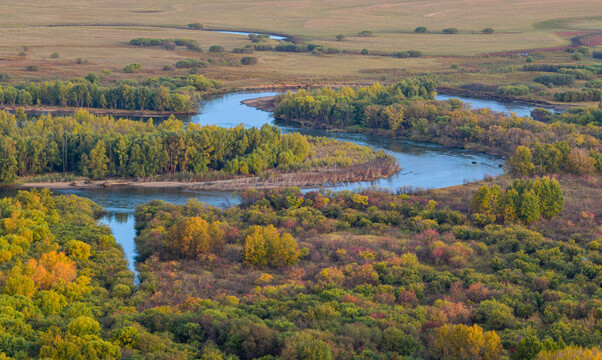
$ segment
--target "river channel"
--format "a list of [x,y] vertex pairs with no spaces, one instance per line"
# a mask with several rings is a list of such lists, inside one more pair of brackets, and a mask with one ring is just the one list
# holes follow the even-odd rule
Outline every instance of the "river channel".
[[[430,144],[361,134],[341,133],[310,129],[302,129],[290,124],[274,120],[271,113],[246,106],[241,101],[253,98],[276,95],[277,92],[258,92],[236,93],[218,96],[207,100],[200,106],[198,114],[184,120],[199,124],[208,124],[229,127],[242,124],[246,127],[259,127],[265,124],[277,125],[284,132],[300,132],[304,134],[316,136],[325,136],[382,149],[395,157],[402,167],[400,172],[386,179],[368,182],[339,185],[331,188],[332,190],[357,189],[373,186],[397,192],[400,187],[439,188],[461,184],[466,181],[482,179],[486,175],[496,176],[502,173],[501,159],[484,154]],[[54,191],[60,194],[73,194],[91,199],[106,209],[107,215],[100,221],[111,228],[117,241],[124,249],[130,268],[134,271],[136,251],[134,241],[135,234],[134,223],[134,214],[136,206],[155,199],[160,199],[171,203],[182,204],[192,198],[217,206],[226,207],[239,202],[236,194],[228,192],[211,192],[195,190],[121,188],[117,189],[71,189]],[[534,106],[485,100],[455,97],[472,103],[473,108],[489,107],[497,111],[512,111],[520,115],[527,115]],[[0,196],[9,195],[12,191],[0,190]],[[439,94],[437,100],[444,100],[450,98]]]

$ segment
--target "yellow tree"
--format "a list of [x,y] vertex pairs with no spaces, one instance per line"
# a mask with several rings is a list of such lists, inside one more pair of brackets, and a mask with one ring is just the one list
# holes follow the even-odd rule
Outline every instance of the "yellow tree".
[[264,227],[260,226],[255,226],[251,228],[252,233],[246,238],[244,248],[244,260],[246,264],[253,265],[268,265],[279,267],[294,265],[298,260],[299,254],[298,245],[292,235],[285,233],[281,235],[273,225],[269,225]]
[[27,269],[32,275],[32,277],[38,289],[48,290],[59,284],[68,284],[74,281],[77,275],[74,261],[67,257],[64,253],[53,251],[48,253],[43,254],[39,261],[32,259],[27,262]]
[[224,235],[219,222],[215,222],[210,224],[201,217],[191,217],[180,221],[173,227],[171,228],[167,237],[168,242],[167,247],[168,251],[173,255],[182,258],[196,258],[202,254],[219,252],[223,246],[223,239]]
[[494,331],[484,332],[482,328],[475,324],[474,326],[458,325],[445,325],[435,330],[430,346],[431,355],[437,359],[448,360],[495,360],[500,358],[502,349],[500,337]]
[[574,346],[570,346],[564,349],[556,351],[550,351],[546,350],[539,353],[535,360],[570,360],[574,359],[585,360],[602,360],[602,349],[596,347],[589,349]]
[[261,226],[252,226],[252,233],[248,235],[245,241],[244,246],[243,252],[244,262],[249,265],[253,265],[258,266],[267,264],[266,247],[266,243],[263,232],[264,232]]

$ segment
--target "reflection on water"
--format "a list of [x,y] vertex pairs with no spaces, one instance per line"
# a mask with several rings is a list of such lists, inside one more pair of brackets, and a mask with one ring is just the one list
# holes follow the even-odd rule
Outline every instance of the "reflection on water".
[[[316,136],[326,136],[345,141],[349,141],[383,150],[395,157],[402,167],[400,172],[388,178],[370,182],[348,184],[331,187],[336,190],[348,189],[353,190],[369,186],[373,186],[394,191],[402,187],[436,188],[461,184],[466,180],[474,180],[481,179],[487,174],[495,176],[504,172],[499,166],[502,160],[485,154],[398,139],[360,134],[334,132],[312,129],[301,129],[289,123],[274,120],[271,114],[240,103],[246,99],[276,95],[278,92],[237,93],[217,96],[204,102],[196,115],[182,120],[199,124],[230,127],[242,124],[246,127],[259,127],[266,123],[280,126],[283,132],[300,132],[304,134]],[[123,248],[129,262],[129,266],[133,271],[136,252],[134,238],[136,234],[134,227],[134,214],[136,206],[158,198],[168,203],[183,204],[190,199],[196,199],[215,206],[225,207],[238,203],[238,199],[233,192],[213,192],[176,189],[148,188],[112,188],[108,189],[73,189],[55,190],[59,194],[72,194],[88,198],[105,208],[107,215],[100,221],[111,228],[117,241]],[[487,100],[461,98],[459,99],[471,102],[473,107],[490,107],[497,111],[513,111],[520,115],[527,115],[534,106],[498,102]],[[13,189],[0,189],[0,196],[13,196],[17,191]],[[452,98],[438,94],[437,99]]]

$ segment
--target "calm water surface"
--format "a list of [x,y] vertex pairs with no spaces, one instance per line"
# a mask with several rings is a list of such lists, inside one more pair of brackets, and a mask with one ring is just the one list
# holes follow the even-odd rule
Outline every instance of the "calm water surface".
[[[243,36],[247,36],[251,34],[262,34],[260,33],[243,32],[235,31],[230,31],[210,30],[205,30],[208,31],[213,31],[226,34],[230,34]],[[283,40],[287,38],[286,36],[277,35],[269,34],[265,34],[270,36],[269,37],[269,38],[275,40]]]
[[[495,111],[507,113],[512,112],[520,117],[531,116],[531,111],[538,106],[526,103],[514,102],[508,102],[484,99],[469,97],[460,97],[442,94],[438,94],[435,100],[440,100],[459,99],[466,103],[470,104],[472,108],[489,108]],[[549,111],[557,112],[557,109],[547,108]]]
[[[482,179],[487,174],[495,176],[503,172],[501,159],[484,154],[403,140],[360,134],[342,133],[311,129],[301,129],[291,124],[274,120],[271,113],[246,106],[241,101],[252,98],[276,95],[277,91],[227,94],[210,99],[202,104],[197,115],[191,117],[185,120],[198,124],[230,127],[242,124],[246,127],[259,127],[267,123],[279,126],[284,133],[297,131],[309,135],[331,137],[340,140],[349,141],[383,150],[395,157],[402,167],[400,172],[386,179],[368,182],[339,185],[331,188],[335,190],[348,189],[352,190],[373,186],[394,191],[406,186],[425,188],[438,188],[461,184],[465,181]],[[129,189],[93,189],[79,190],[71,189],[54,191],[60,194],[73,194],[91,199],[106,209],[107,215],[100,221],[111,228],[117,241],[123,248],[128,260],[130,268],[134,270],[136,251],[133,239],[136,234],[134,228],[134,212],[137,205],[156,199],[177,204],[184,204],[190,199],[197,199],[215,206],[225,207],[238,203],[238,199],[233,192],[214,192],[172,189]],[[521,104],[505,103],[494,101],[454,97],[471,103],[474,108],[489,107],[497,111],[512,111],[521,116],[528,115],[533,106]],[[15,190],[0,189],[0,195],[10,196]],[[437,95],[438,100],[453,98],[443,95]]]

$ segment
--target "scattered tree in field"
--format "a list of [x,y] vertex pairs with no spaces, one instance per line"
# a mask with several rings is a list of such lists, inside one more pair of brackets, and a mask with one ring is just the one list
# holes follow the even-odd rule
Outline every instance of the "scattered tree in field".
[[337,34],[339,35],[336,35],[336,39],[337,41],[341,41],[345,39],[345,35],[341,34]]
[[441,31],[445,34],[457,34],[458,32],[459,31],[455,28],[446,28]]
[[212,53],[221,53],[225,51],[224,47],[220,45],[212,45],[211,47],[210,45],[209,52]]
[[360,36],[372,36],[373,34],[373,32],[369,30],[364,30],[360,32],[357,34]]
[[484,34],[492,34],[494,33],[494,29],[489,27],[483,29],[480,31]]
[[258,61],[256,57],[246,56],[242,58],[241,59],[241,64],[246,65],[253,65],[257,63]]
[[361,55],[367,55],[369,54],[369,50],[364,48],[364,50],[363,48],[360,52]]
[[196,22],[197,23],[192,23],[188,24],[188,28],[195,30],[200,30],[204,29],[204,25],[202,23]]
[[54,52],[50,54],[50,58],[51,58],[55,59],[60,57],[60,54],[58,52]]
[[143,70],[141,64],[136,63],[132,63],[132,64],[127,65],[121,70],[125,73],[137,73]]
[[427,32],[427,28],[423,26],[422,26],[415,28],[414,32],[416,33],[423,34],[421,33],[425,33]]

